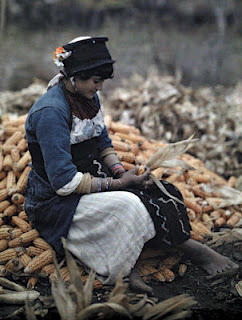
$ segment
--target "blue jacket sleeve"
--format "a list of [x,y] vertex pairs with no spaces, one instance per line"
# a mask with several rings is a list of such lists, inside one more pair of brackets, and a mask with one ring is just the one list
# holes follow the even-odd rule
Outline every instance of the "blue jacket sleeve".
[[[97,142],[98,148],[100,152],[109,147],[113,147],[111,139],[109,137],[108,132],[106,126],[105,126],[100,136],[97,137]],[[100,109],[101,109],[101,107],[99,99],[97,94],[94,96],[97,103]]]
[[30,120],[32,128],[35,132],[37,140],[40,146],[43,155],[45,168],[48,178],[53,189],[57,190],[72,180],[72,179],[77,172],[77,168],[72,161],[72,158],[70,144],[70,130],[67,121],[59,109],[54,107],[45,107],[33,113]]

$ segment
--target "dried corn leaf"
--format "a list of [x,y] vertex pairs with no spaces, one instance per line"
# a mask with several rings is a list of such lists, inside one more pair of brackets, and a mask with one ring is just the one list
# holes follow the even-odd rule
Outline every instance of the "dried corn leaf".
[[[169,144],[164,147],[160,148],[154,155],[150,157],[146,163],[146,167],[147,166],[152,170],[164,166],[163,164],[165,161],[169,163],[168,161],[173,159],[184,153],[191,147],[194,142],[198,141],[198,139],[193,139],[194,134],[188,138],[188,139],[174,143]],[[179,162],[181,167],[181,164],[185,163],[185,161],[181,160]],[[175,162],[175,166],[177,166],[176,164]]]

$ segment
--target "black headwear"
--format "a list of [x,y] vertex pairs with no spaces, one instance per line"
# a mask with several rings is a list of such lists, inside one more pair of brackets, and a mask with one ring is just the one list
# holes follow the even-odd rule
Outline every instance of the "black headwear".
[[70,56],[63,61],[65,71],[69,77],[79,72],[97,67],[101,65],[109,63],[113,64],[115,62],[112,58],[107,48],[105,43],[109,39],[106,37],[93,37],[95,38],[90,38],[83,40],[77,41],[63,46],[64,49],[72,52]]

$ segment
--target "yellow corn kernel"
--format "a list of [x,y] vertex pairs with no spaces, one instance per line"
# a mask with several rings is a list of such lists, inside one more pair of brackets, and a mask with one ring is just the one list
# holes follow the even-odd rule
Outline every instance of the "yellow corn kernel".
[[31,156],[29,150],[25,152],[25,153],[17,163],[16,166],[16,170],[18,171],[22,171],[31,161]]
[[53,261],[52,250],[53,249],[50,249],[45,251],[38,256],[34,257],[29,263],[28,265],[24,270],[25,273],[31,273],[36,272],[36,271],[41,269],[43,266],[47,265]]
[[6,239],[2,239],[1,241],[0,239],[0,251],[4,251],[8,246],[8,241]]
[[16,192],[19,193],[23,193],[25,189],[28,177],[29,172],[31,171],[31,167],[29,166],[27,166],[24,170],[19,178],[19,179],[16,186]]
[[51,246],[42,238],[37,238],[33,240],[33,244],[38,248],[40,248],[44,250],[47,250],[51,248]]
[[11,259],[16,257],[17,256],[17,252],[12,248],[9,248],[5,250],[0,252],[0,263],[3,263],[9,261]]
[[39,237],[39,234],[37,230],[35,229],[33,229],[25,233],[23,233],[20,237],[21,243],[24,244],[32,241],[38,237]]

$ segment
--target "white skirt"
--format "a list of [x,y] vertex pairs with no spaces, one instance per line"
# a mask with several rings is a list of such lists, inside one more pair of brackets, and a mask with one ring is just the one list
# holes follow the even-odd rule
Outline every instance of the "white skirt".
[[94,193],[82,196],[78,205],[71,224],[67,238],[67,247],[71,253],[77,257],[89,270],[92,269],[96,272],[98,278],[105,284],[114,284],[120,272],[122,272],[123,277],[128,276],[131,270],[134,266],[146,242],[155,236],[155,231],[153,222],[145,206],[137,196],[129,192],[123,191],[113,191],[111,192]]

